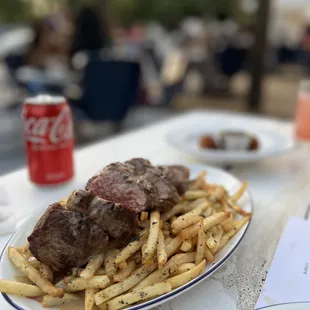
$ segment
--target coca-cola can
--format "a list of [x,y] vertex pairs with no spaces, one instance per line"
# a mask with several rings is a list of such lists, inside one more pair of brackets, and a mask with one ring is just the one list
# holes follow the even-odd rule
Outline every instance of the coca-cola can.
[[38,96],[26,99],[23,106],[24,129],[28,168],[30,180],[34,183],[40,185],[49,185],[62,183],[71,179],[74,174],[73,151],[74,144],[73,137],[73,128],[71,111],[65,98],[46,95],[38,95]]

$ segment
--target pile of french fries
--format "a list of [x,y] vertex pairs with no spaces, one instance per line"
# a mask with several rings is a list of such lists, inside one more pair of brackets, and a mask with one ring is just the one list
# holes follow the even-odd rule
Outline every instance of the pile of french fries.
[[135,238],[123,248],[110,249],[105,253],[92,257],[84,268],[74,268],[69,275],[59,281],[54,278],[52,268],[36,260],[30,252],[28,244],[21,248],[8,248],[8,254],[11,261],[30,281],[26,283],[15,282],[0,280],[0,291],[10,294],[29,297],[41,297],[43,307],[57,307],[66,303],[83,302],[86,310],[104,309],[109,310],[122,309],[169,292],[174,289],[181,286],[195,278],[203,272],[207,264],[212,264],[214,257],[241,228],[249,221],[251,214],[242,209],[237,203],[247,188],[247,184],[243,183],[236,193],[230,196],[224,187],[206,182],[206,172],[201,172],[197,178],[189,183],[189,188],[180,199],[179,203],[163,214],[156,210],[149,212],[142,212],[140,216],[139,229]]

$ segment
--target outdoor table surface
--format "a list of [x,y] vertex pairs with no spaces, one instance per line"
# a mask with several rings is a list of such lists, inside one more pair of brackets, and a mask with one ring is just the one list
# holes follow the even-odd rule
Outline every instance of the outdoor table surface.
[[[289,216],[304,216],[310,202],[310,182],[309,150],[308,146],[299,146],[294,150],[281,156],[265,159],[258,162],[232,166],[230,172],[242,180],[247,180],[254,204],[253,218],[249,228],[243,240],[231,258],[224,264],[210,277],[192,289],[170,301],[156,308],[163,310],[185,310],[189,309],[202,310],[249,310],[253,309],[258,298],[284,226]],[[205,163],[170,147],[165,140],[165,136],[168,131],[182,126],[186,123],[194,123],[196,119],[216,112],[202,111],[198,111],[184,114],[168,120],[91,145],[75,152],[75,159],[76,175],[74,180],[64,185],[53,187],[38,187],[29,182],[26,168],[0,177],[0,188],[6,195],[6,200],[12,210],[16,215],[16,224],[32,214],[32,210],[40,208],[44,210],[49,204],[67,196],[72,190],[83,187],[88,179],[100,169],[111,162],[122,161],[135,157],[144,157],[149,159],[155,164],[170,164],[181,163],[187,165]],[[253,117],[252,122],[262,122],[266,128],[272,128],[290,137],[293,133],[293,126],[292,122],[276,121],[265,118]],[[0,251],[4,247],[11,234],[0,236]],[[12,307],[0,296],[0,309],[8,310]],[[238,114],[231,114],[231,117],[244,117]],[[220,119],[221,114],[213,114]]]

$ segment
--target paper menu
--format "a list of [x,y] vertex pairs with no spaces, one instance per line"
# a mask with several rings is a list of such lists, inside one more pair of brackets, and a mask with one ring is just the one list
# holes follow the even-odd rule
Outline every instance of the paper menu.
[[279,243],[266,280],[255,309],[259,309],[268,306],[296,302],[310,302],[310,222],[300,218],[290,218],[285,228]]

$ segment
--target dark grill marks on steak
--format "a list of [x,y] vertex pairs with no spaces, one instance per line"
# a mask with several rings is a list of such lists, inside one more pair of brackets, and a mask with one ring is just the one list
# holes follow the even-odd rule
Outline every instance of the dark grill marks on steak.
[[153,167],[149,161],[138,158],[123,163],[113,163],[106,167],[94,178],[89,181],[86,187],[87,190],[104,199],[116,202],[126,206],[138,213],[142,211],[157,208],[161,210],[165,210],[171,207],[178,202],[179,197],[175,186],[161,175],[161,170]]
[[49,265],[56,271],[62,271],[74,267],[78,267],[86,264],[91,256],[101,253],[106,249],[109,240],[116,241],[115,245],[122,245],[130,240],[135,231],[137,220],[137,215],[127,208],[115,203],[106,201],[84,190],[72,192],[66,205],[67,209],[57,203],[50,206],[46,211],[37,224],[32,233],[28,238],[30,249],[34,256],[40,261]]
[[63,271],[73,267],[81,266],[87,263],[90,256],[102,253],[106,247],[109,239],[108,234],[101,229],[97,224],[91,221],[83,214],[67,210],[57,202],[49,207],[37,223],[32,233],[28,238],[31,253],[40,261],[50,266],[56,271]]

